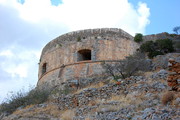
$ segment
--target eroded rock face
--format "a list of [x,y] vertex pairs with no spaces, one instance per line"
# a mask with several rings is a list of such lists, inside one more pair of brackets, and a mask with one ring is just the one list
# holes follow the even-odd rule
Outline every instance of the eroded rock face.
[[39,66],[39,72],[38,76],[39,80],[38,82],[38,86],[42,86],[47,85],[48,87],[52,87],[68,80],[78,78],[87,78],[90,76],[99,75],[103,73],[103,69],[102,68],[101,63],[105,61],[115,61],[120,59],[124,59],[125,57],[130,55],[134,53],[139,46],[138,44],[133,41],[133,37],[131,35],[120,29],[112,28],[104,28],[102,29],[95,29],[83,30],[69,33],[62,35],[48,43],[44,48],[41,55]]

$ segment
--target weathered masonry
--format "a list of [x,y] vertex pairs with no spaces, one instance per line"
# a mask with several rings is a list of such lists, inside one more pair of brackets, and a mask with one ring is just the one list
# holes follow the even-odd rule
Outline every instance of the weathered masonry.
[[120,29],[114,28],[103,28],[101,29],[90,29],[72,32],[62,35],[51,41],[45,46],[42,52],[39,65],[38,82],[38,86],[45,84],[51,87],[58,85],[65,81],[70,80],[81,78],[87,78],[92,76],[99,75],[103,74],[103,70],[101,64],[103,61],[107,61],[112,62],[120,59],[124,59],[127,56],[134,53],[139,46],[133,41],[133,37],[131,35]]

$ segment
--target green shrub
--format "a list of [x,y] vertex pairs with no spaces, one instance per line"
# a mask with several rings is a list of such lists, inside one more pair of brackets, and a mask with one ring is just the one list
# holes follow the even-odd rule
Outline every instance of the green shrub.
[[77,42],[80,42],[81,41],[81,37],[79,35],[77,38]]
[[177,36],[177,34],[170,34],[171,37],[173,37]]
[[35,89],[34,89],[30,91],[26,97],[26,98],[30,100],[26,101],[27,103],[26,102],[27,105],[34,104],[39,104],[47,101],[48,98],[50,94],[50,90]]
[[173,28],[173,31],[177,34],[179,34],[180,32],[180,26],[177,26]]
[[141,33],[137,33],[134,38],[134,41],[139,43],[140,42],[144,41],[143,40],[143,35]]
[[159,39],[157,40],[156,41],[156,42],[158,46],[159,51],[163,52],[161,53],[167,53],[175,51],[174,50],[173,44],[172,40],[168,39]]
[[163,55],[163,53],[159,51],[152,51],[148,53],[148,57],[152,59],[154,57],[158,55]]
[[22,91],[22,90],[16,93],[12,93],[10,97],[8,98],[6,102],[2,103],[0,109],[0,113],[5,112],[9,114],[13,113],[16,109],[20,107],[24,107],[31,104],[39,104],[44,102],[47,101],[48,97],[50,93],[50,90],[33,89],[32,89],[30,92],[26,93]]
[[3,112],[9,113],[9,114],[16,110],[18,107],[23,106],[24,106],[25,100],[26,102],[26,96],[25,98],[26,94],[27,93],[23,93],[22,91],[20,91],[16,93],[12,93],[12,94],[8,99],[7,101],[1,104],[0,113]]
[[172,40],[168,39],[159,39],[154,42],[152,41],[148,41],[144,43],[140,46],[140,50],[141,52],[145,52],[147,53],[149,58],[152,58],[158,55],[162,55],[167,53],[175,51],[174,50],[173,44]]
[[58,90],[57,92],[62,95],[62,94],[66,95],[71,93],[73,90],[72,88],[67,85],[65,85],[63,89],[64,90]]
[[179,41],[175,43],[174,47],[178,49],[180,49],[180,41]]
[[150,65],[149,60],[148,62],[145,58],[145,55],[142,53],[137,53],[133,55],[126,58],[127,59],[121,60],[119,61],[113,64],[114,63],[106,63],[106,62],[102,64],[104,69],[105,69],[106,73],[110,75],[115,79],[113,80],[116,80],[121,77],[122,78],[124,79],[131,76],[136,74],[139,71],[148,71],[150,69]]
[[154,42],[152,41],[148,41],[144,43],[140,46],[140,50],[143,52],[150,52],[155,50]]

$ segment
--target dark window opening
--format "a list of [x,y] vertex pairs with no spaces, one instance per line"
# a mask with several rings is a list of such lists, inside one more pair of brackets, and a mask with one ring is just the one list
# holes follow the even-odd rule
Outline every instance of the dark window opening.
[[78,51],[78,57],[77,61],[80,61],[91,60],[91,50],[85,49],[83,50]]
[[44,63],[42,67],[42,76],[45,72],[46,74],[47,67],[47,63]]

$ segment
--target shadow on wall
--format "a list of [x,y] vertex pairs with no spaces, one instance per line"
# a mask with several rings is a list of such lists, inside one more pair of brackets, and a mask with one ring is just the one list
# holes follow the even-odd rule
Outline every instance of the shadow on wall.
[[91,60],[91,50],[87,49],[82,49],[84,50],[79,50],[77,54],[78,58],[77,57],[77,61],[80,61]]

